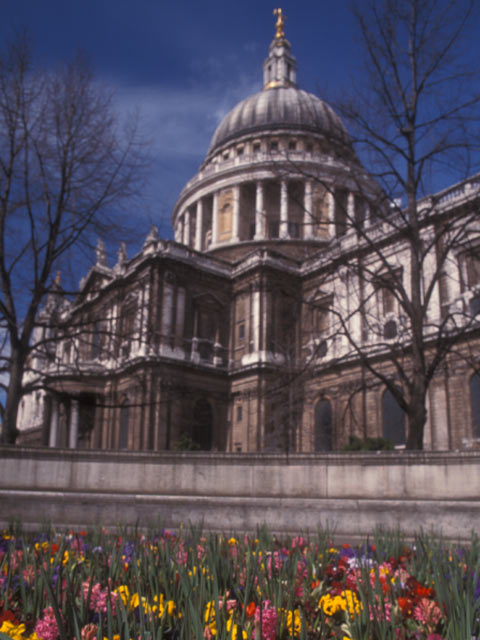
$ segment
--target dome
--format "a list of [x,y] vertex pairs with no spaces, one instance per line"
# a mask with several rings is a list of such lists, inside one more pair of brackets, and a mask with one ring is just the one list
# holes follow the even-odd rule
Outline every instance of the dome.
[[264,89],[248,97],[232,109],[223,119],[217,128],[212,139],[208,153],[208,157],[218,148],[234,139],[250,134],[254,135],[261,132],[265,133],[269,130],[292,130],[308,132],[323,136],[335,143],[348,144],[349,138],[342,121],[329,105],[314,95],[293,86]]

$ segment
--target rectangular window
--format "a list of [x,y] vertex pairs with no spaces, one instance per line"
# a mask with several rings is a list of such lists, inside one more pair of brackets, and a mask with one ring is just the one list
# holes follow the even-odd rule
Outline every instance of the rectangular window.
[[382,296],[383,314],[386,315],[395,311],[395,297],[392,291],[388,288],[383,288],[381,291]]
[[465,256],[465,266],[467,287],[472,288],[480,283],[480,256],[472,252]]
[[261,148],[260,142],[256,142],[254,143],[253,144],[253,151],[255,152],[259,152]]
[[297,147],[296,141],[289,141],[288,148],[290,151],[296,150],[296,145]]
[[270,151],[277,151],[278,149],[278,141],[274,141],[270,142]]
[[238,337],[239,341],[243,342],[245,338],[245,325],[244,323],[240,323],[238,327]]
[[340,237],[346,234],[347,230],[348,216],[348,192],[344,190],[336,190],[335,195],[335,206],[334,211],[336,236]]
[[237,408],[237,422],[241,422],[243,418],[243,409],[242,405],[238,405]]

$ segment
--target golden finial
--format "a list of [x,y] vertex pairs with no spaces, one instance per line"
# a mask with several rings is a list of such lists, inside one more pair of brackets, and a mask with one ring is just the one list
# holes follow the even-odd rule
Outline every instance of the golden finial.
[[277,16],[276,27],[276,32],[275,39],[277,40],[285,38],[284,25],[286,17],[283,13],[281,8],[277,8],[273,10],[273,14]]
[[61,272],[59,269],[56,273],[55,283],[58,285],[60,285],[61,281]]

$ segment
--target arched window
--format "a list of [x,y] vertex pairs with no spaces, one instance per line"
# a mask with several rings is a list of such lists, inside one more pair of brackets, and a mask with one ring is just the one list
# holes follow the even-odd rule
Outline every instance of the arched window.
[[397,446],[406,445],[406,439],[405,413],[390,390],[386,389],[382,398],[382,410],[383,436]]
[[316,452],[332,450],[332,409],[330,401],[326,399],[322,399],[316,404],[315,411],[315,424],[314,443]]
[[205,398],[201,398],[195,402],[193,413],[193,422],[192,439],[199,446],[201,450],[211,450],[213,437],[213,415],[210,403]]
[[119,449],[127,449],[128,447],[129,418],[129,412],[130,408],[129,406],[128,399],[126,399],[121,407],[120,412],[120,420],[119,443]]
[[471,377],[470,382],[470,397],[472,420],[472,429],[473,437],[480,438],[480,373],[477,372]]

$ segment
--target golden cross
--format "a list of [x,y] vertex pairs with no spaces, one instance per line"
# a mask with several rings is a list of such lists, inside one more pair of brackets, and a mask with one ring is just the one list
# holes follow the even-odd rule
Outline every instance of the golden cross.
[[284,26],[285,21],[286,17],[283,13],[281,8],[277,8],[273,10],[273,14],[277,16],[276,27],[276,32],[275,39],[281,39],[285,37]]

